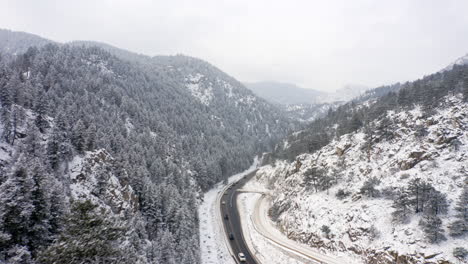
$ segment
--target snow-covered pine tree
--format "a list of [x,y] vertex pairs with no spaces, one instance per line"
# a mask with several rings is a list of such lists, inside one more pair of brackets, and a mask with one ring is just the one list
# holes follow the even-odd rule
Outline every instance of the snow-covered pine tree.
[[456,213],[455,215],[455,219],[449,226],[449,232],[450,236],[455,237],[460,237],[466,235],[468,232],[468,187],[465,186],[459,198],[456,203],[455,209]]
[[32,178],[23,167],[17,167],[12,174],[9,175],[7,181],[0,186],[0,233],[4,233],[1,237],[5,240],[0,241],[0,252],[5,252],[7,251],[16,245],[27,246],[30,242],[28,234],[31,222],[31,218],[34,208],[32,196],[32,192],[34,188],[34,182]]
[[395,210],[392,213],[393,220],[397,223],[403,223],[401,224],[407,223],[412,212],[411,207],[412,204],[409,195],[408,191],[406,189],[402,188],[403,189],[399,190],[397,195],[394,201],[392,206]]
[[87,200],[85,201],[77,201],[73,203],[71,212],[65,219],[64,226],[57,239],[48,247],[40,253],[38,258],[40,262],[45,264],[66,263],[72,264],[89,263],[131,263],[125,251],[120,248],[123,243],[121,240],[127,228],[116,219],[105,213],[100,210],[96,210],[98,206]]
[[81,154],[85,151],[86,145],[86,129],[81,119],[79,119],[73,127],[72,135],[71,140],[72,143],[78,153]]
[[48,105],[46,97],[44,93],[45,92],[40,91],[36,102],[34,108],[36,115],[35,123],[41,133],[45,133],[45,129],[49,127],[49,124],[47,120],[47,113]]
[[442,222],[440,218],[438,216],[434,215],[429,215],[427,214],[423,216],[424,217],[420,220],[419,224],[424,232],[426,238],[429,243],[438,243],[441,241],[447,240],[444,234],[444,230],[442,227]]

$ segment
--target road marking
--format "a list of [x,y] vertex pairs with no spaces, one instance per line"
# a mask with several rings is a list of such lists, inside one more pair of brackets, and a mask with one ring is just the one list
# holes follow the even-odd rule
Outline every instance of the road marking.
[[230,201],[230,206],[232,209],[233,205],[233,198],[235,191],[232,191]]

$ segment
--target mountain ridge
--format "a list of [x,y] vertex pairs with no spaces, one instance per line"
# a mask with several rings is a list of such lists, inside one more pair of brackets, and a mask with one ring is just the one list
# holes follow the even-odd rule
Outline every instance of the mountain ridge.
[[[83,259],[83,254],[92,257],[93,249],[79,247],[90,243],[102,245],[103,256],[97,256],[100,262],[114,263],[117,257],[121,263],[176,263],[187,264],[200,263],[197,207],[201,193],[230,175],[249,167],[254,156],[273,147],[276,141],[295,127],[295,122],[289,119],[275,106],[256,96],[233,78],[205,61],[185,56],[166,56],[148,57],[107,46],[111,51],[92,45],[39,42],[32,35],[25,39],[22,32],[17,41],[19,54],[13,49],[8,50],[11,54],[0,58],[0,219],[0,263],[22,258],[25,264],[38,259],[43,262],[69,263],[71,258]],[[85,226],[86,222],[79,220],[78,214],[91,215],[100,223],[98,230],[112,230],[109,226],[119,227],[117,240],[112,232],[100,237],[77,232],[69,233],[76,226]],[[46,195],[44,190],[53,190],[57,195]],[[44,231],[41,238],[31,228]],[[12,220],[26,225],[9,225]],[[17,195],[16,190],[22,190],[25,196]],[[84,251],[78,256],[73,255],[80,250]]]

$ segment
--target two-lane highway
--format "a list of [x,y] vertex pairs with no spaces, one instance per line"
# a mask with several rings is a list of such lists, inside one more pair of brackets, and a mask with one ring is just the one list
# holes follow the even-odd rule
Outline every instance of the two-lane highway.
[[[231,248],[237,263],[257,264],[256,258],[252,254],[249,249],[243,235],[240,217],[238,213],[237,202],[237,198],[238,194],[237,189],[243,188],[243,185],[255,175],[256,171],[254,171],[233,184],[228,188],[224,192],[220,201],[221,215],[223,222],[225,232]],[[245,256],[245,261],[241,261],[238,253],[243,253]]]

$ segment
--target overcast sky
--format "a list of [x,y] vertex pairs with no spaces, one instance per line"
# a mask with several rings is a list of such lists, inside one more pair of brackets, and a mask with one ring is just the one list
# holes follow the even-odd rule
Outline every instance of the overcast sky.
[[304,87],[325,90],[335,90],[349,83],[373,86],[415,79],[439,70],[455,59],[468,53],[468,0],[326,0],[321,1],[305,0],[234,0],[230,1],[216,0],[73,0],[0,0],[0,28],[30,32],[56,41],[87,40],[101,41],[126,49],[149,55],[167,55],[181,53],[205,59],[241,81],[253,81],[270,80],[295,83]]

